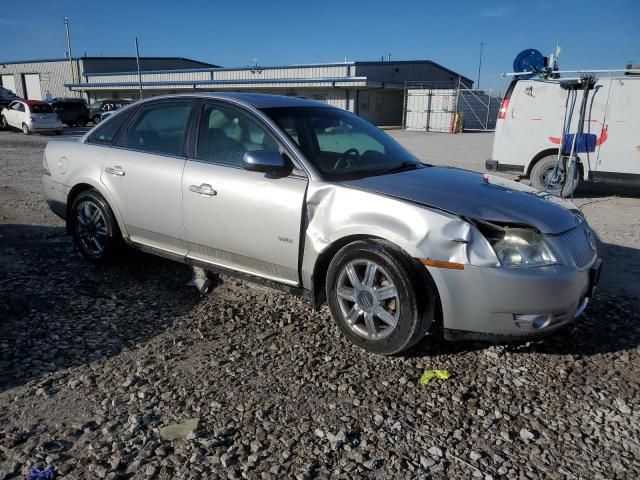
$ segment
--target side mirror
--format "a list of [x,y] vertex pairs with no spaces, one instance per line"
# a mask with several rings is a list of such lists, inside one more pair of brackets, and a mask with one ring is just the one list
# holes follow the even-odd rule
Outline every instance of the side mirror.
[[281,153],[274,151],[266,151],[258,151],[246,152],[243,157],[243,166],[245,170],[268,173],[284,175],[288,174],[290,169]]

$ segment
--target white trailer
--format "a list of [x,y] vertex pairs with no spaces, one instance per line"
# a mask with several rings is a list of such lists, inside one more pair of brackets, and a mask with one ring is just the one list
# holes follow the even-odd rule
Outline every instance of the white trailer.
[[[562,135],[568,91],[560,87],[560,79],[537,79],[514,80],[509,87],[502,102],[498,115],[491,159],[486,161],[487,170],[517,173],[531,180],[533,186],[542,189],[560,173],[564,176],[564,171],[557,168],[559,150],[563,142]],[[629,184],[640,184],[640,75],[622,75],[614,77],[600,77],[589,94],[582,132],[591,137],[587,147],[577,151],[578,180],[607,181]],[[582,100],[583,91],[577,91],[575,109],[569,133],[578,132],[578,109]],[[567,192],[560,185],[559,191]]]

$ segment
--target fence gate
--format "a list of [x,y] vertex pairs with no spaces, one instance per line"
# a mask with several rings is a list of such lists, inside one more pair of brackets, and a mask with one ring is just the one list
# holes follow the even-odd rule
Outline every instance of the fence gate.
[[489,90],[476,90],[470,89],[461,84],[454,88],[440,88],[436,85],[416,82],[406,82],[404,93],[403,129],[411,131],[442,132],[451,133],[455,131],[455,121],[462,119],[462,129],[468,131],[494,131],[501,98]]
[[458,87],[457,104],[457,111],[463,114],[463,130],[472,131],[491,131],[495,130],[498,111],[502,98],[494,96],[492,90],[474,90],[466,88],[463,84]]
[[417,131],[438,132],[450,132],[454,119],[456,90],[446,89],[407,88],[405,94],[405,108],[404,123],[403,127],[407,130]]

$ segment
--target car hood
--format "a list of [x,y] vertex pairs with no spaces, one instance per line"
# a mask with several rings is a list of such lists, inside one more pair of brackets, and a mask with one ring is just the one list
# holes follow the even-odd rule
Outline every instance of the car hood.
[[582,220],[582,215],[573,203],[548,193],[492,175],[484,175],[464,170],[447,167],[427,167],[420,169],[341,182],[345,186],[387,195],[450,212],[460,216],[497,223],[532,226],[544,234],[558,234],[574,227]]

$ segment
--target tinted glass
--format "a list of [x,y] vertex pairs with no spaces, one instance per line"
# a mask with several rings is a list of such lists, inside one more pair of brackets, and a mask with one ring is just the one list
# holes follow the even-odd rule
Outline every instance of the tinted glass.
[[206,105],[203,111],[199,126],[196,158],[200,160],[237,166],[241,166],[244,153],[252,151],[279,151],[278,145],[266,130],[247,115],[235,109],[213,105]]
[[60,108],[64,110],[81,110],[86,108],[86,105],[82,102],[57,102],[53,104],[54,109],[55,108]]
[[29,108],[31,113],[53,113],[53,111],[50,105],[46,104],[33,104],[29,106]]
[[186,135],[188,122],[192,106],[190,102],[174,103],[155,105],[144,108],[142,112],[127,132],[126,147],[137,150],[176,156],[181,155]]
[[396,172],[403,170],[422,168],[422,164],[411,154],[385,133],[354,114],[340,109],[316,107],[297,107],[291,108],[283,107],[264,110],[301,149],[306,157],[325,178],[332,180],[359,178]]
[[120,130],[124,124],[126,124],[131,117],[133,110],[124,110],[115,115],[114,115],[107,119],[94,129],[88,138],[88,142],[102,144],[112,144],[115,140]]

